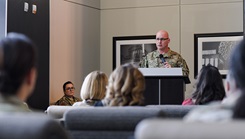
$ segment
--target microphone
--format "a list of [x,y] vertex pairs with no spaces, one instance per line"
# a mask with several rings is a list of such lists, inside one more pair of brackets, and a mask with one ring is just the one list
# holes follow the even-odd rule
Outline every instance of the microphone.
[[162,54],[160,54],[159,57],[161,59],[162,63],[166,62]]

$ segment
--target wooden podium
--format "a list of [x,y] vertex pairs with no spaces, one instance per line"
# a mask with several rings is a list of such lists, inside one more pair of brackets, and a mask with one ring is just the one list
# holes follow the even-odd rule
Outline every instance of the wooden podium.
[[182,103],[184,99],[184,93],[186,89],[186,84],[190,83],[189,77],[187,76],[183,76],[182,72],[182,68],[139,68],[139,69],[143,74],[145,77],[146,85],[146,89],[144,94],[145,100],[145,105],[153,105],[174,104],[182,104]]

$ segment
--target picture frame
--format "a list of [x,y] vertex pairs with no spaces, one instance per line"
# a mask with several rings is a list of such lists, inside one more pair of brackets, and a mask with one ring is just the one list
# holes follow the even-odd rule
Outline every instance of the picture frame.
[[226,32],[224,33],[216,33],[198,34],[194,34],[194,75],[196,79],[196,77],[203,66],[210,64],[218,68],[223,78],[227,78],[226,77],[228,70],[228,66],[230,54],[232,50],[243,38],[243,32]]
[[149,35],[145,36],[121,36],[113,37],[113,70],[117,67],[123,64],[128,63],[132,63],[136,66],[138,66],[140,61],[141,60],[143,56],[147,55],[148,53],[153,51],[157,49],[156,46],[156,44],[155,35]]

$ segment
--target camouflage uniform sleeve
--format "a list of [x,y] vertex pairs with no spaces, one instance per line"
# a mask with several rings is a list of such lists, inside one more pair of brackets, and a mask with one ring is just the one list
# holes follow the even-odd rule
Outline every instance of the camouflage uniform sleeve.
[[183,75],[189,76],[189,69],[187,64],[185,60],[182,58],[182,64],[183,62],[182,67]]
[[178,57],[177,64],[176,62],[177,66],[177,67],[181,67],[183,72],[183,75],[185,75],[189,76],[189,69],[186,62],[181,56],[180,54]]
[[185,75],[189,76],[189,69],[186,62],[182,57],[181,55],[173,51],[170,52],[169,60],[167,60],[172,67],[181,67],[182,69],[183,75]]
[[80,99],[80,98],[75,97],[75,102],[83,101]]
[[148,67],[147,64],[147,60],[146,55],[144,58],[143,56],[139,64],[140,69],[141,68],[147,68]]
[[62,100],[60,100],[56,102],[55,105],[60,105],[65,106],[70,104],[66,102],[68,101]]
[[58,100],[55,104],[56,105],[60,105],[65,106],[70,105],[69,99],[68,101],[65,97],[62,97],[62,98]]

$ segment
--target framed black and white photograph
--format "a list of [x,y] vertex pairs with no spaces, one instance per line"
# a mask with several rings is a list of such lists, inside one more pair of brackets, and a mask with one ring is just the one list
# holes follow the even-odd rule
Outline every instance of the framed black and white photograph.
[[126,63],[132,63],[137,66],[139,65],[139,63],[144,56],[153,51],[157,49],[156,47],[155,40],[155,35],[150,35],[148,36],[129,36],[113,37],[113,69],[114,69],[119,66]]
[[210,64],[218,68],[223,78],[225,78],[228,71],[228,64],[230,56],[230,54],[232,50],[243,38],[243,33],[241,32],[230,32],[228,33],[220,33],[200,34],[194,34],[194,76],[196,77],[199,71],[201,70],[202,66],[206,66],[206,65]]

